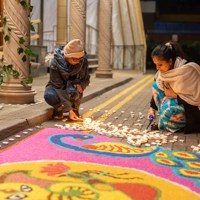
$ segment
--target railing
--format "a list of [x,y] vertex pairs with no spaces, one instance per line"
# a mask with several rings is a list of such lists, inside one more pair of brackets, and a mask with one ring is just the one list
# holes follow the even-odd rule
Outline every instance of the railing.
[[[40,45],[47,46],[47,51],[48,53],[52,53],[54,50],[56,46],[56,34],[57,26],[53,26],[53,30],[51,31],[47,31],[43,32],[43,43],[41,43],[41,39],[40,35],[41,31],[41,21],[40,19],[36,19],[31,21],[34,26],[36,30],[36,33],[34,32],[31,33],[31,45]],[[92,26],[86,25],[86,42],[85,46],[86,48],[86,52],[89,54],[97,55],[97,50],[98,52],[97,46],[98,30]],[[3,46],[0,46],[0,51],[4,50],[3,49]],[[0,31],[4,28],[0,27]]]
[[36,27],[36,33],[31,33],[31,37],[30,38],[33,45],[34,41],[36,41],[36,45],[40,45],[41,43],[41,39],[40,35],[41,29],[41,20],[39,19],[35,19],[37,20],[31,20],[32,25],[36,25],[35,29]]
[[[41,30],[41,20],[39,19],[35,19],[37,20],[33,20],[31,21],[33,25],[37,25],[36,30],[37,32],[36,33],[32,33],[30,39],[31,39],[31,43],[32,42],[36,41],[37,44],[35,45],[39,45],[41,43],[40,38],[41,40],[40,34],[39,34]],[[0,48],[0,59],[3,54],[3,45],[1,45]],[[0,32],[2,32],[3,28],[4,27],[0,27]]]
[[86,45],[85,43],[86,48],[86,52],[89,54],[97,55],[98,48],[97,47],[98,30],[95,28],[89,25],[86,25]]
[[[86,46],[86,51],[88,54],[92,54],[97,55],[97,44],[98,30],[91,26],[87,25],[86,26],[86,41],[85,48]],[[57,26],[53,26],[53,30],[51,31],[47,31],[43,32],[43,45],[48,47],[47,48],[48,53],[52,53],[54,50],[56,46],[56,34]]]
[[48,53],[52,53],[54,50],[56,46],[56,35],[57,25],[56,27],[54,24],[53,29],[52,31],[44,31],[43,34],[43,45],[46,46],[47,46],[47,51]]

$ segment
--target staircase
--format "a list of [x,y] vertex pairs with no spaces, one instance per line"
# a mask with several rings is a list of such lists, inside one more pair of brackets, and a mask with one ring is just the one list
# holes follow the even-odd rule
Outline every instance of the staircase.
[[[32,69],[31,74],[32,72],[32,77],[37,77],[41,75],[44,75],[45,73],[49,73],[49,68],[45,63],[45,57],[47,50],[46,52],[46,47],[40,46],[31,46],[32,51],[36,54],[35,56],[31,57],[31,67]],[[88,59],[88,63],[89,73],[91,74],[95,72],[98,67],[98,59],[96,55],[88,54],[87,55]]]
[[88,55],[88,63],[89,73],[91,74],[95,72],[98,67],[98,60],[97,55],[88,54],[87,57]]

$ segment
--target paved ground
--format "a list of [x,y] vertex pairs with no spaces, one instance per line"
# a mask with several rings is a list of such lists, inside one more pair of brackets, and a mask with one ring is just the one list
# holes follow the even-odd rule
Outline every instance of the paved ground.
[[[86,89],[81,109],[81,115],[87,116],[97,121],[107,124],[107,131],[111,126],[123,127],[127,127],[131,130],[137,129],[141,131],[145,130],[148,123],[146,116],[148,109],[151,96],[151,86],[153,75],[146,75],[133,71],[113,71],[113,79],[101,79],[95,78],[94,73],[91,77],[91,85]],[[56,123],[64,127],[68,122],[49,120],[53,110],[43,101],[43,94],[45,85],[48,79],[48,74],[40,77],[34,79],[33,87],[38,93],[35,99],[35,104],[29,105],[2,105],[0,121],[0,137],[1,141],[0,144],[2,148],[4,147],[3,140],[6,141],[14,134],[18,137],[25,130],[29,130],[31,127],[37,130],[36,125],[40,124],[40,127],[54,127]],[[161,145],[167,149],[192,151],[196,148],[197,150],[200,143],[200,133],[185,135],[182,133],[177,133],[175,134],[167,135],[167,142]],[[153,143],[158,142],[159,138],[154,137],[147,143]],[[122,142],[126,142],[126,139],[122,138]],[[169,133],[161,133],[164,135]]]
[[[52,116],[52,111],[51,107],[47,105],[44,101],[43,96],[45,86],[49,78],[49,74],[47,74],[42,76],[34,78],[33,83],[33,87],[31,87],[37,91],[35,98],[35,103],[31,104],[18,105],[6,104],[0,104],[0,140],[5,138],[26,128],[29,128],[48,120]],[[135,71],[123,71],[123,73],[120,71],[113,71],[113,79],[95,78],[95,74],[91,74],[91,83],[87,88],[84,93],[83,102],[84,102],[109,90],[130,81],[138,73]]]

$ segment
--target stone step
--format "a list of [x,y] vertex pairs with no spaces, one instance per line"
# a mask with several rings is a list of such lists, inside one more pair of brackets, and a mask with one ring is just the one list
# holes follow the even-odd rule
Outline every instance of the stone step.
[[90,75],[91,74],[95,72],[98,67],[98,59],[96,55],[94,55],[90,54],[89,56],[88,54],[88,63],[89,67],[88,65],[89,71]]
[[94,65],[98,64],[98,59],[96,58],[90,59],[92,58],[88,58],[88,61],[89,65],[93,65],[94,63]]
[[94,65],[90,65],[89,63],[88,70],[89,68],[89,73],[91,74],[95,72],[97,70],[98,66],[98,64],[96,65],[92,64]]
[[87,54],[88,59],[93,59],[97,58],[97,55],[93,54]]

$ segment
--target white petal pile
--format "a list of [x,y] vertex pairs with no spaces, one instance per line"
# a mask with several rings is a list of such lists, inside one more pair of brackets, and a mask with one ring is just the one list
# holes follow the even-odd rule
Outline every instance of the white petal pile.
[[195,145],[191,146],[193,152],[199,153],[200,155],[200,144],[196,145],[198,146],[193,146]]
[[123,124],[113,125],[111,122],[105,123],[98,121],[91,121],[87,123],[87,120],[86,120],[82,122],[84,123],[74,123],[70,124],[66,123],[63,125],[59,124],[55,124],[56,127],[63,129],[81,131],[88,131],[93,132],[97,134],[112,137],[124,138],[128,144],[135,146],[140,146],[144,144],[145,146],[156,145],[160,145],[158,146],[165,144],[169,142],[173,142],[177,141],[178,137],[179,136],[174,136],[172,140],[168,141],[168,136],[172,134],[173,133],[167,132],[168,133],[163,133],[159,131],[152,131],[148,132],[147,130],[143,131],[140,130],[136,128],[132,129],[126,126],[121,125]]

